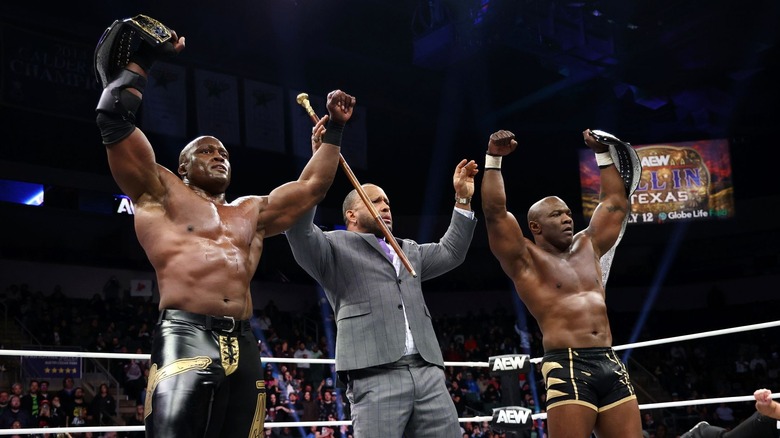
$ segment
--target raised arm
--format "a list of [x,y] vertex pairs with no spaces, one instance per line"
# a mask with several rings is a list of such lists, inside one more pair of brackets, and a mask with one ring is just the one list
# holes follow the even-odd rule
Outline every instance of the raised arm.
[[609,155],[609,147],[597,141],[588,129],[582,132],[585,144],[594,151],[599,162],[601,186],[599,203],[595,209],[589,225],[584,232],[590,236],[598,256],[602,255],[612,247],[617,240],[625,217],[628,213],[629,205],[623,180]]
[[763,415],[780,421],[780,404],[772,400],[772,394],[770,390],[766,389],[759,389],[754,392],[754,397],[756,401],[755,407],[758,412]]
[[334,178],[339,163],[341,138],[344,126],[351,117],[356,101],[354,97],[340,90],[335,90],[328,94],[327,105],[329,116],[327,122],[327,129],[321,129],[315,132],[324,132],[321,145],[316,150],[296,181],[286,183],[275,189],[270,193],[261,209],[258,227],[264,227],[266,237],[278,234],[289,228],[302,214],[316,206],[325,196]]
[[481,189],[482,208],[487,228],[490,248],[493,254],[499,261],[505,273],[512,278],[516,278],[518,273],[529,265],[530,261],[528,254],[527,241],[518,222],[513,214],[507,211],[505,190],[501,167],[502,158],[512,152],[518,146],[513,134],[509,131],[501,130],[490,135]]
[[[147,80],[147,73],[156,59],[173,56],[183,50],[185,42],[183,37],[179,38],[177,34],[160,23],[161,32],[167,32],[168,39],[153,46],[143,40],[138,43],[138,49],[132,51],[134,35],[139,35],[138,29],[132,29],[134,19],[116,22],[106,30],[96,50],[95,63],[96,73],[104,88],[96,109],[97,113],[96,121],[101,133],[103,142],[106,147],[110,169],[115,180],[123,192],[136,202],[146,194],[159,199],[162,195],[163,188],[159,173],[162,167],[157,165],[154,152],[147,138],[136,126],[136,115],[141,103]],[[129,62],[119,69],[117,62],[125,57],[129,56]]]

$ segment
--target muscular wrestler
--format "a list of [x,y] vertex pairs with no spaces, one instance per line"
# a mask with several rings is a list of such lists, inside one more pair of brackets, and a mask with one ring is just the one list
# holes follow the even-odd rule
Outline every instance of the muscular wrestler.
[[588,129],[583,132],[585,143],[597,154],[601,176],[601,196],[588,227],[575,234],[571,211],[559,197],[548,196],[533,204],[528,211],[528,225],[534,241],[525,238],[516,217],[508,211],[500,161],[517,147],[517,143],[512,132],[502,130],[490,135],[481,192],[490,247],[506,274],[513,280],[517,293],[539,324],[543,337],[544,356],[542,366],[547,392],[547,415],[550,438],[581,438],[589,436],[594,431],[599,438],[638,438],[642,436],[641,420],[637,401],[627,371],[611,347],[612,339],[605,301],[605,295],[599,258],[616,243],[629,205],[623,180],[609,157],[608,146],[597,142]]
[[731,430],[720,427],[711,425],[704,421],[699,423],[679,438],[775,438],[780,437],[780,404],[772,400],[772,395],[770,390],[766,389],[759,389],[754,392],[755,404],[756,412]]
[[107,152],[111,173],[122,190],[135,204],[135,227],[138,238],[156,272],[160,296],[160,318],[154,334],[145,410],[146,437],[253,437],[262,435],[265,410],[265,388],[257,343],[248,321],[253,309],[249,286],[262,253],[264,238],[281,233],[324,198],[338,167],[342,128],[351,116],[356,99],[339,90],[328,93],[328,133],[296,181],[284,184],[264,196],[245,196],[228,203],[225,193],[232,177],[228,149],[217,139],[210,136],[197,137],[182,149],[176,174],[155,162],[155,154],[145,135],[133,125],[134,115],[140,105],[147,72],[152,61],[167,53],[179,53],[185,46],[184,38],[174,34],[169,41],[155,48],[142,45],[138,52],[131,53],[130,62],[107,82],[97,109],[97,120]]

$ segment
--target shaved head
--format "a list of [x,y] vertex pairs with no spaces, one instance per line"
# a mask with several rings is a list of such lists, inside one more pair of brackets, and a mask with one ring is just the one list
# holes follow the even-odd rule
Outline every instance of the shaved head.
[[538,222],[541,216],[546,215],[549,211],[552,205],[557,204],[566,204],[559,197],[555,196],[547,196],[534,203],[529,209],[527,215],[527,219],[529,223],[532,221]]
[[191,153],[191,151],[203,142],[206,141],[210,143],[216,143],[221,145],[220,141],[214,137],[210,136],[201,136],[194,139],[183,148],[180,153],[179,158],[179,165],[181,165],[187,161],[188,161],[188,157]]
[[[362,202],[356,188],[350,191],[343,201],[342,208],[343,219],[345,224],[348,222],[347,215],[347,211],[354,210],[358,202]],[[366,187],[377,187],[373,184],[367,183],[360,186],[365,190]]]

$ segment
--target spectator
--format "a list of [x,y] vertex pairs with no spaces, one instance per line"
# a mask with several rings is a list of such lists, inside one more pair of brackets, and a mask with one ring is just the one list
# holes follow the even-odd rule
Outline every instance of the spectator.
[[64,427],[67,423],[67,415],[61,404],[61,400],[59,395],[52,395],[50,403],[50,417],[49,419],[50,427]]
[[21,409],[21,398],[17,395],[11,395],[9,402],[9,406],[0,417],[0,428],[7,429],[12,428],[14,422],[18,422],[23,428],[32,426],[32,418],[29,413]]
[[109,392],[109,388],[107,384],[104,383],[99,386],[98,392],[90,403],[89,416],[97,425],[115,425],[117,422],[112,418],[116,416],[117,401]]
[[[313,384],[317,384],[324,379],[327,366],[324,364],[314,364],[314,363],[309,366],[308,381]],[[310,358],[315,359],[320,359],[324,357],[324,355],[318,344],[314,343],[311,348],[311,353]]]
[[287,405],[291,412],[290,413],[293,418],[293,421],[299,421],[303,413],[303,403],[299,400],[298,393],[294,392],[289,395],[287,402]]
[[54,427],[52,424],[50,402],[49,400],[42,400],[39,407],[39,414],[34,422],[33,427],[43,428],[50,427]]
[[282,400],[285,401],[289,398],[290,394],[300,392],[300,383],[298,380],[294,379],[292,373],[289,371],[285,371],[283,375],[283,380],[279,384],[279,388],[281,392]]
[[135,400],[139,398],[141,392],[146,385],[144,378],[144,371],[141,362],[136,359],[131,359],[124,364],[124,385],[125,393],[129,395],[131,399]]
[[713,414],[714,418],[714,423],[719,426],[728,429],[732,428],[735,424],[735,419],[734,412],[730,405],[722,402],[715,410]]
[[303,393],[303,399],[299,402],[302,406],[302,413],[300,417],[301,421],[319,421],[319,404],[317,399],[313,397],[313,394],[311,390],[305,390]]
[[647,412],[647,411],[643,413],[643,418],[642,425],[643,429],[649,433],[655,430],[656,424],[655,418],[652,412]]
[[749,367],[755,378],[763,378],[766,374],[768,366],[767,362],[759,352],[755,352],[752,358],[749,363]]
[[74,426],[84,426],[87,422],[87,412],[88,404],[85,398],[83,387],[75,387],[73,394],[73,399],[68,411],[68,416],[70,420],[70,424]]
[[18,382],[14,382],[11,386],[11,395],[16,395],[21,399],[24,394],[23,393],[23,388],[22,384]]
[[[293,354],[293,358],[305,359],[312,358],[313,354],[306,346],[305,341],[298,341],[298,347]],[[308,370],[312,364],[308,363],[299,363],[296,367]]]
[[290,409],[277,396],[277,394],[273,393],[269,394],[266,408],[267,412],[267,418],[272,422],[284,422],[291,421]]
[[75,394],[75,390],[74,381],[72,377],[65,377],[63,380],[63,386],[61,390],[57,394],[59,397],[62,407],[65,411],[68,417],[72,416],[72,406]]
[[463,392],[460,387],[459,380],[453,379],[450,384],[449,392],[457,411],[459,417],[464,415],[466,405],[464,396]]
[[326,390],[323,394],[322,400],[319,401],[319,421],[326,421],[329,415],[336,417],[337,415],[336,403],[334,402],[333,397],[332,391]]
[[[144,404],[137,404],[134,414],[126,421],[126,425],[131,426],[140,426],[144,425]],[[128,432],[127,438],[145,438],[145,432],[140,431],[138,432]]]
[[22,396],[20,400],[21,404],[21,409],[29,413],[32,418],[36,418],[39,414],[39,409],[41,400],[39,396],[39,381],[35,379],[31,379],[29,384],[28,393]]
[[0,416],[3,416],[2,415],[8,407],[10,398],[10,394],[8,391],[4,390],[0,390]]
[[49,391],[49,381],[45,380],[41,380],[39,384],[39,391],[38,393],[41,400],[51,400],[52,395]]
[[317,438],[319,437],[319,433],[318,428],[317,426],[309,426],[308,430],[304,436],[304,438]]

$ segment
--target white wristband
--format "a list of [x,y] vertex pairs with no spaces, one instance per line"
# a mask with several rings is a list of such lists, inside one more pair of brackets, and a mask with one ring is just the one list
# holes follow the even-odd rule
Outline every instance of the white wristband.
[[610,153],[609,151],[604,151],[606,152],[595,153],[596,160],[599,167],[608,166],[614,163]]
[[502,156],[496,156],[488,154],[486,154],[485,161],[485,169],[501,169],[502,160]]

